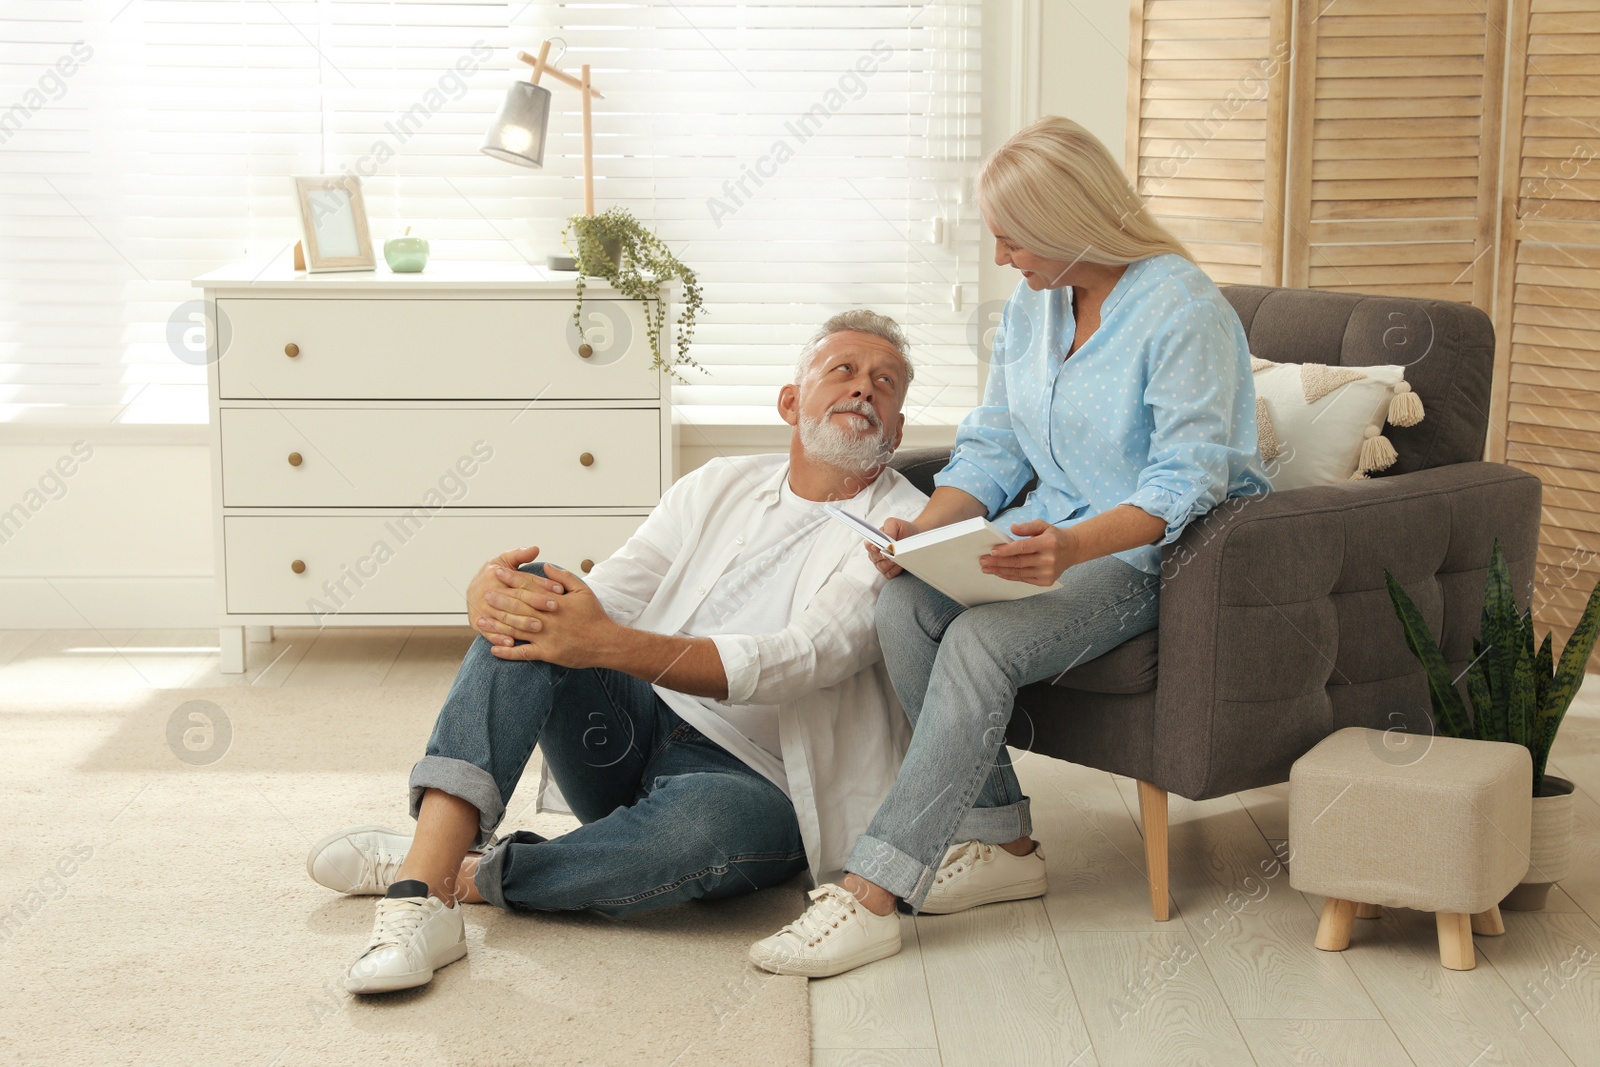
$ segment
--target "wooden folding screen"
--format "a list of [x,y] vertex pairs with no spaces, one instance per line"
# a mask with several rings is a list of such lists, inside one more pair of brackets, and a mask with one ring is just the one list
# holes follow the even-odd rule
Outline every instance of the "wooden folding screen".
[[1497,358],[1487,458],[1508,461],[1540,475],[1545,485],[1541,551],[1534,598],[1537,619],[1564,641],[1600,570],[1600,0],[1132,0],[1126,165],[1154,212],[1185,240],[1214,280],[1439,298],[1472,303],[1494,316]]
[[[1490,458],[1505,460],[1539,475],[1544,484],[1541,541],[1534,593],[1536,618],[1564,641],[1600,575],[1600,157],[1600,5],[1593,0],[1513,0],[1508,27],[1507,117],[1499,190],[1501,226],[1495,324],[1499,339],[1491,427]],[[1600,669],[1599,654],[1590,669]]]
[[1281,276],[1284,217],[1281,202],[1286,157],[1283,141],[1288,103],[1289,0],[1134,0],[1126,166],[1154,211],[1187,244],[1202,267],[1219,283],[1277,284]]
[[1492,305],[1494,285],[1495,196],[1505,35],[1504,16],[1464,0],[1134,0],[1132,19],[1127,165],[1157,215],[1183,237],[1215,280],[1437,297]]
[[1291,125],[1288,168],[1289,231],[1283,285],[1469,301],[1489,310],[1493,292],[1494,219],[1504,28],[1474,0],[1297,0],[1291,80]]

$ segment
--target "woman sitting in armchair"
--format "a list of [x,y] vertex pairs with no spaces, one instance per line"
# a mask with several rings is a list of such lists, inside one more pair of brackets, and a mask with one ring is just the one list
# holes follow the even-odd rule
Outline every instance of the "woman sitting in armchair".
[[[1226,498],[1270,491],[1257,444],[1255,396],[1246,337],[1236,313],[1175,237],[1151,216],[1103,144],[1076,122],[1051,116],[1015,134],[982,165],[977,182],[979,207],[995,240],[995,262],[1019,270],[1022,278],[1004,310],[982,404],[962,420],[953,455],[923,512],[912,522],[889,519],[883,530],[896,539],[982,514],[1016,536],[981,559],[983,570],[1011,580],[1058,588],[1018,600],[968,608],[933,589],[869,546],[869,555],[890,580],[877,605],[877,623],[889,675],[915,731],[896,783],[847,861],[842,885],[821,885],[805,915],[751,948],[752,961],[771,971],[817,977],[835,974],[900,951],[897,900],[922,913],[947,913],[986,903],[1040,896],[1046,890],[1043,858],[1031,836],[1029,807],[1003,746],[1017,691],[1097,657],[1157,625],[1161,547]],[[1001,510],[1035,476],[1039,484],[1019,507]]]

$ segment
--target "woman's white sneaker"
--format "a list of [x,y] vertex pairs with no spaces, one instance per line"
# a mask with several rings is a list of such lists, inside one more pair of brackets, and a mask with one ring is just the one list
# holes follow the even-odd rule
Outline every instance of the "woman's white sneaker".
[[350,993],[371,993],[393,991],[427,984],[436,970],[467,955],[461,904],[448,907],[440,900],[428,895],[427,883],[409,879],[392,884],[384,898],[378,901],[373,931],[366,949],[350,968],[344,985]]
[[412,837],[381,826],[367,825],[338,831],[325,837],[312,846],[305,865],[312,880],[334,891],[350,895],[382,895],[390,888],[412,843]]
[[1044,856],[1037,842],[1032,853],[1022,856],[1013,855],[1002,847],[977,841],[958,842],[950,847],[936,875],[934,884],[918,910],[918,914],[947,914],[994,902],[1027,899],[1042,896],[1047,891]]
[[901,950],[900,919],[895,911],[881,917],[864,906],[855,896],[833,883],[826,883],[809,893],[812,903],[804,914],[775,934],[751,946],[749,960],[763,969],[780,974],[819,977],[831,976],[897,953]]

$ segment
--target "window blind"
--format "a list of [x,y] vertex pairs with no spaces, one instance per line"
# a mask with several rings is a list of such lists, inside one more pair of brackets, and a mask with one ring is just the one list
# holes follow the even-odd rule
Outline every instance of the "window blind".
[[655,229],[700,276],[706,302],[692,353],[706,373],[688,370],[674,397],[691,420],[763,421],[803,342],[829,313],[867,305],[901,320],[911,338],[919,376],[906,410],[916,422],[954,421],[976,402],[974,321],[982,227],[969,187],[979,148],[979,0],[859,3],[635,0],[586,4],[520,0],[7,0],[0,22],[0,186],[6,203],[0,243],[0,420],[204,422],[206,413],[194,276],[224,263],[287,257],[297,233],[289,175],[352,172],[362,177],[374,244],[409,225],[430,239],[435,259],[533,261],[560,250],[563,220],[582,209],[578,94],[557,85],[544,170],[517,169],[477,151],[511,79],[529,73],[513,56],[551,35],[563,70],[588,62],[605,99],[594,106],[597,209],[620,204]]

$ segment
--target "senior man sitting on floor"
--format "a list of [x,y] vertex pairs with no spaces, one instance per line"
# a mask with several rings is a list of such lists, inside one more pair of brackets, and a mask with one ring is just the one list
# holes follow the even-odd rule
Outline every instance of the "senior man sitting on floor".
[[[824,517],[820,504],[832,500],[874,523],[918,513],[927,498],[886,464],[902,438],[904,400],[913,375],[902,331],[892,320],[864,309],[830,318],[800,355],[795,382],[780,389],[777,410],[794,429],[787,454],[716,459],[672,485],[632,539],[584,578],[536,558],[536,547],[510,552],[483,565],[467,592],[469,618],[477,633],[409,783],[415,836],[373,826],[338,831],[312,847],[307,869],[317,882],[343,893],[381,895],[370,940],[345,979],[350,992],[371,993],[419,986],[467,952],[461,903],[488,902],[509,910],[592,911],[615,917],[697,898],[731,897],[784,882],[807,868],[818,885],[835,874],[894,781],[911,732],[882,665],[873,611],[884,580],[850,531]],[[523,830],[496,841],[494,833],[535,745],[581,826],[550,841]]]

